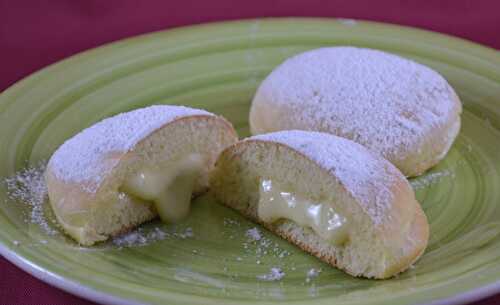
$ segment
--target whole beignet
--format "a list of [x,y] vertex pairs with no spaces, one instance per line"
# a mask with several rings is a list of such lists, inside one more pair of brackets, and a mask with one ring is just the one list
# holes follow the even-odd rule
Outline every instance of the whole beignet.
[[376,50],[348,47],[332,47],[313,50],[292,57],[273,70],[260,86],[253,100],[249,119],[252,133],[255,134],[294,129],[326,132],[350,139],[381,155],[395,165],[407,176],[415,176],[421,174],[439,162],[445,156],[459,132],[462,106],[456,93],[443,77],[428,67],[395,55]]

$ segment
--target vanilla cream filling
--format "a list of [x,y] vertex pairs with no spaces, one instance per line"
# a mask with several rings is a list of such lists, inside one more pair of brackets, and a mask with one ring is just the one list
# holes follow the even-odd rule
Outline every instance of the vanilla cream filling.
[[260,197],[257,210],[258,216],[262,221],[271,223],[281,219],[287,219],[292,221],[301,226],[311,228],[317,235],[335,245],[342,245],[348,240],[348,224],[346,218],[333,209],[332,205],[327,203],[315,202],[305,199],[305,196],[286,191],[278,184],[268,179],[262,179],[260,183]]
[[195,184],[203,165],[201,155],[197,154],[190,154],[176,162],[171,162],[161,165],[145,165],[126,179],[121,187],[122,191],[143,200],[153,202],[162,221],[167,222],[177,222],[187,217],[189,213],[191,199]]

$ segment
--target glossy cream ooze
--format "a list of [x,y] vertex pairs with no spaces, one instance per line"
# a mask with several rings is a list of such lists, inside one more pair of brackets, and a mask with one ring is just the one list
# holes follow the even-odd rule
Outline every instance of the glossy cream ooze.
[[287,219],[296,223],[301,226],[310,228],[319,236],[335,245],[341,245],[345,243],[348,238],[348,226],[346,218],[333,209],[332,204],[311,201],[306,199],[298,194],[286,191],[276,183],[268,179],[262,179],[260,183],[260,197],[258,205],[258,216],[262,221],[269,222],[274,222],[280,219]]
[[142,168],[126,179],[122,187],[122,191],[146,201],[154,202],[155,206],[160,217],[165,222],[177,222],[183,219],[188,215],[190,208],[190,203],[193,189],[202,167],[202,157],[198,154],[191,154],[177,162],[172,162],[162,166],[154,165],[156,166],[147,165]]

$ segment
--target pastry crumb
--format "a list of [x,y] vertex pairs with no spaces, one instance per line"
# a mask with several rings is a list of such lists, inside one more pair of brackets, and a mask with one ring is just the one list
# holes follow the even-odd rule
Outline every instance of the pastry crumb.
[[310,268],[312,269],[309,269],[306,275],[306,283],[308,283],[313,279],[319,276],[319,274],[323,271],[320,269]]
[[44,206],[48,198],[47,188],[44,177],[44,173],[46,168],[46,162],[41,160],[37,165],[25,168],[17,172],[12,176],[5,179],[3,182],[7,189],[7,195],[10,200],[27,204],[32,209],[24,221],[26,223],[32,223],[38,225],[47,235],[57,235],[58,231],[52,228],[47,221],[44,211]]
[[262,239],[261,233],[257,227],[255,227],[246,231],[246,236],[250,238],[253,241],[258,241]]
[[257,276],[257,280],[258,279],[266,281],[278,281],[282,279],[285,275],[285,272],[280,268],[276,267],[272,267],[269,272],[269,273],[262,275]]

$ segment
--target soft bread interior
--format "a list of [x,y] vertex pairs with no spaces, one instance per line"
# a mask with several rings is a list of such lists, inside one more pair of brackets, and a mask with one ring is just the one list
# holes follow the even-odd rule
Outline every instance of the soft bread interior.
[[[393,212],[394,221],[375,227],[374,223],[336,178],[300,153],[284,145],[255,140],[241,141],[227,149],[220,155],[211,178],[211,188],[218,200],[256,222],[260,223],[272,231],[295,244],[304,250],[333,265],[338,267],[355,276],[362,276],[372,278],[387,278],[404,270],[421,255],[426,245],[428,235],[426,218],[414,198],[412,192],[408,192],[407,185],[395,185],[394,195],[395,201],[409,201],[403,205],[395,204]],[[263,178],[275,181],[298,194],[313,201],[331,204],[334,210],[346,218],[348,225],[348,236],[346,241],[339,246],[321,239],[311,228],[301,226],[292,221],[285,219],[270,223],[260,219],[257,210],[259,202],[259,185]]]
[[140,199],[123,191],[122,187],[126,179],[145,167],[160,164],[175,164],[191,155],[200,155],[202,164],[193,187],[193,196],[203,193],[208,188],[208,173],[212,169],[217,156],[221,150],[236,141],[237,137],[231,125],[223,119],[216,116],[200,115],[181,118],[169,123],[143,139],[130,152],[109,154],[102,162],[109,162],[113,163],[118,159],[117,165],[109,172],[95,193],[86,192],[84,185],[77,185],[58,180],[48,167],[46,175],[51,203],[56,216],[66,232],[83,245],[90,245],[126,231],[157,216],[156,208],[151,202]]

